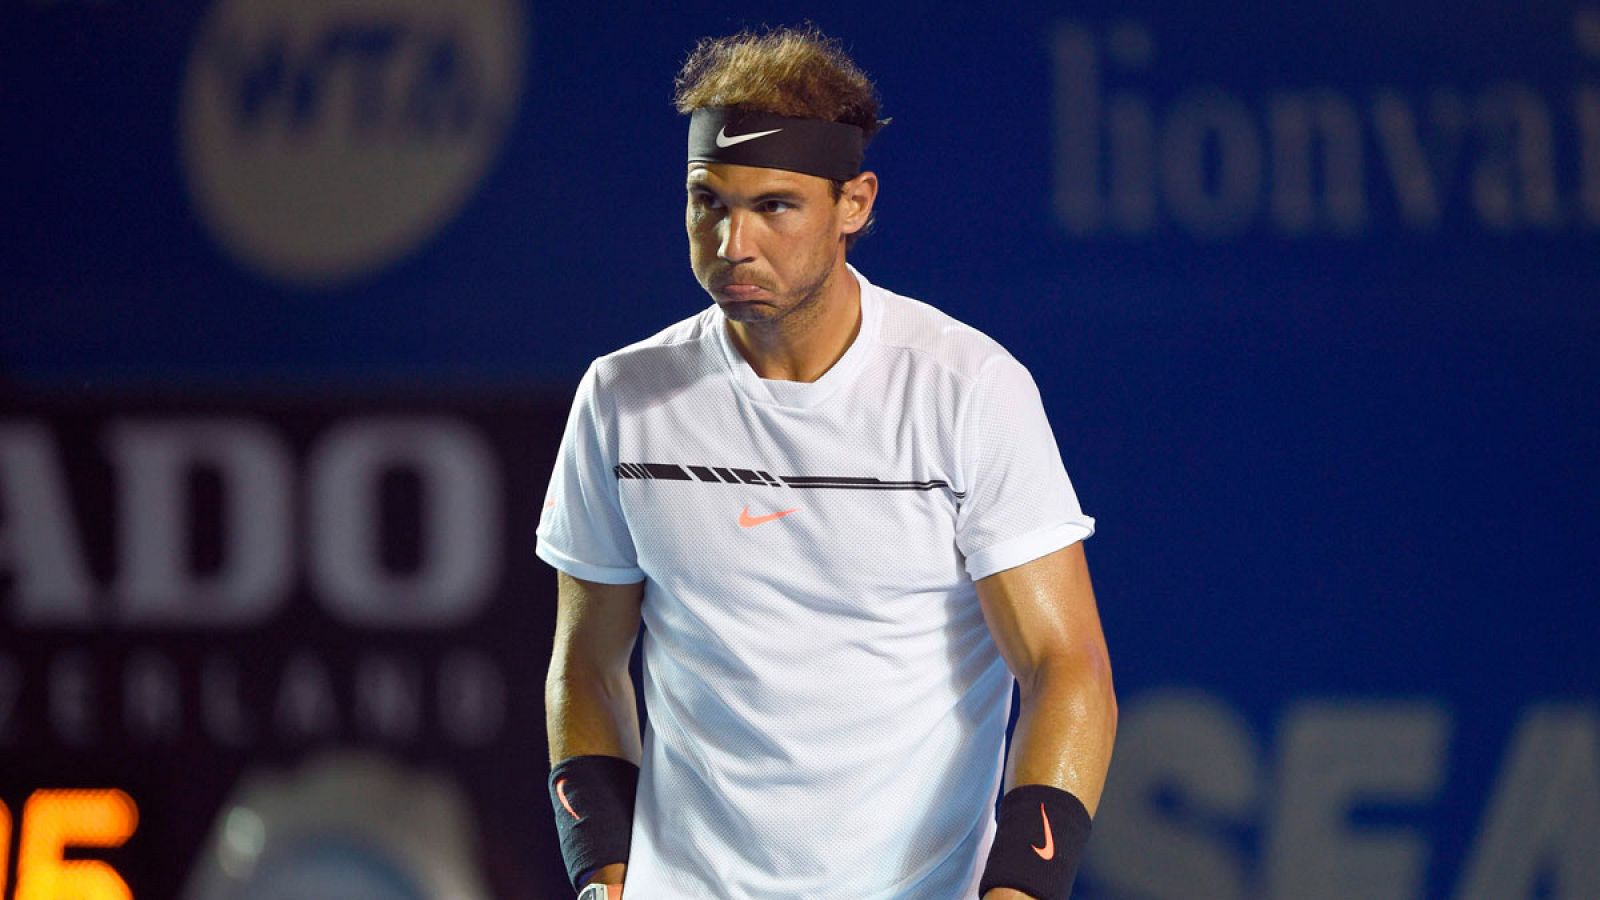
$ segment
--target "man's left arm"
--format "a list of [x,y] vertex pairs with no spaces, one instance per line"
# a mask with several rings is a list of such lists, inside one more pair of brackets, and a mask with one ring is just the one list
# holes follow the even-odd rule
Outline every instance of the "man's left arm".
[[[975,583],[982,611],[998,649],[1019,684],[1020,710],[1007,763],[1004,790],[1008,794],[1020,786],[1041,785],[1071,793],[1091,817],[1098,807],[1112,751],[1117,715],[1108,651],[1100,623],[1081,541],[1019,566],[990,575]],[[1012,888],[994,887],[983,894],[983,900],[1027,900],[1031,895]],[[1038,840],[1054,854],[1055,833]],[[1061,852],[1075,854],[1083,848],[1062,847]],[[1037,846],[1034,854],[1049,859]]]

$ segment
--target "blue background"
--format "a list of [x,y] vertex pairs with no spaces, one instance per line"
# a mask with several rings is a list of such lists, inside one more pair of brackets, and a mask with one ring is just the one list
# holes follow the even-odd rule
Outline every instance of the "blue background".
[[[1596,716],[1600,519],[1600,209],[1580,204],[1584,140],[1571,114],[1574,91],[1600,85],[1600,50],[1587,50],[1582,23],[1600,8],[1569,3],[1292,3],[1277,4],[1025,3],[938,10],[914,3],[816,3],[805,12],[874,75],[892,121],[867,153],[882,182],[877,229],[850,256],[875,283],[929,301],[997,338],[1034,372],[1086,510],[1100,520],[1089,554],[1126,714],[1150,691],[1191,687],[1237,711],[1264,753],[1284,712],[1306,699],[1423,700],[1445,711],[1451,725],[1445,785],[1406,814],[1432,843],[1425,896],[1450,896],[1519,717],[1535,703],[1569,700]],[[670,108],[670,77],[698,36],[796,18],[789,6],[713,3],[670,14],[649,3],[573,8],[529,3],[524,84],[502,147],[460,211],[397,262],[329,287],[294,284],[239,262],[207,232],[186,189],[178,143],[179,92],[206,3],[8,3],[0,22],[0,109],[8,126],[0,167],[6,210],[0,250],[0,376],[18,389],[66,396],[157,388],[198,393],[518,390],[565,396],[590,359],[691,313],[707,302],[689,273],[681,224],[683,120]],[[1351,234],[1320,226],[1300,234],[1271,219],[1272,167],[1264,161],[1261,198],[1222,235],[1201,234],[1163,206],[1150,230],[1074,229],[1058,214],[1052,36],[1064,24],[1106,38],[1117,22],[1135,22],[1155,44],[1144,70],[1103,69],[1106,91],[1134,91],[1163,117],[1199,89],[1236,98],[1262,134],[1274,94],[1325,87],[1361,114],[1364,221]],[[1375,97],[1392,91],[1420,111],[1446,93],[1473,103],[1504,82],[1525,86],[1549,109],[1559,209],[1551,222],[1498,225],[1474,204],[1473,174],[1492,154],[1492,134],[1428,147],[1443,167],[1438,221],[1422,226],[1404,216],[1374,125]],[[1240,831],[1199,823],[1261,857],[1249,823]]]

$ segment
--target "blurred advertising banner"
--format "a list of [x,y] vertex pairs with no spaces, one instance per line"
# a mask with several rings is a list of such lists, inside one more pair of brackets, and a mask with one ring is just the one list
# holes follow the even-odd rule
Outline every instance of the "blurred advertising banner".
[[[513,376],[571,385],[591,357],[690,314],[703,300],[688,275],[681,227],[685,122],[668,105],[672,75],[699,36],[794,19],[779,5],[710,3],[694,14],[649,13],[628,3],[582,7],[523,0],[192,0],[176,3],[23,0],[0,11],[0,69],[17,132],[1,170],[15,227],[8,233],[0,373],[36,384],[122,378]],[[891,122],[866,155],[883,180],[876,233],[859,245],[855,262],[876,282],[936,304],[1014,348],[1050,388],[1079,375],[1053,354],[1064,339],[1078,352],[1130,344],[1128,331],[1240,323],[1253,338],[1290,323],[1330,330],[1311,341],[1442,318],[1460,335],[1508,321],[1541,338],[1587,310],[1600,256],[1600,8],[1588,2],[1381,5],[1115,3],[1019,1],[1001,8],[824,2],[807,11],[875,76]],[[564,339],[529,345],[558,316]]]
[[[671,78],[698,37],[797,19],[793,5],[715,0],[687,10],[534,0],[20,0],[0,7],[0,197],[0,900],[34,900],[55,884],[86,897],[566,897],[546,798],[542,695],[554,578],[532,555],[534,523],[572,387],[589,361],[704,308],[682,234],[685,121],[670,108]],[[1590,900],[1600,896],[1600,411],[1600,1],[1194,4],[1167,0],[944,4],[820,0],[804,10],[875,78],[891,119],[866,154],[881,180],[876,229],[850,255],[873,283],[926,301],[996,338],[1034,373],[1075,487],[1099,528],[1088,550],[1121,698],[1121,729],[1105,801],[1076,895],[1089,900]]]
[[[473,396],[176,397],[163,395],[12,400],[0,420],[0,785],[18,855],[17,885],[74,864],[86,897],[177,898],[324,896],[458,898],[563,896],[545,782],[541,687],[553,623],[553,576],[531,553],[537,510],[565,412],[566,398],[498,393]],[[1516,703],[1503,727],[1504,696],[1479,709],[1404,686],[1426,682],[1426,660],[1400,660],[1392,687],[1364,689],[1361,675],[1323,676],[1264,718],[1263,699],[1284,695],[1253,676],[1202,671],[1177,684],[1125,688],[1116,762],[1080,893],[1092,897],[1593,897],[1600,830],[1600,708],[1562,693]],[[1118,634],[1119,659],[1159,655],[1161,634]],[[1245,602],[1237,630],[1268,613]]]
[[[522,396],[426,398],[189,399],[124,397],[7,403],[0,427],[0,792],[19,842],[18,896],[68,897],[23,890],[85,850],[110,867],[69,878],[124,880],[134,897],[354,896],[371,897],[539,897],[560,878],[544,783],[542,685],[553,624],[553,576],[532,556],[533,528],[566,402]],[[51,802],[40,790],[114,791]],[[115,896],[84,886],[83,898]]]

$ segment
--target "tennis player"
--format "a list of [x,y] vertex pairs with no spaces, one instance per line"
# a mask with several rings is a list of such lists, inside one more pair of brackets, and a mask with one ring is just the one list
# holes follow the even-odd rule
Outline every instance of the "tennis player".
[[[596,360],[580,381],[538,529],[538,554],[558,570],[559,607],[546,691],[553,808],[571,883],[588,896],[652,900],[972,900],[1068,897],[1110,760],[1116,716],[1110,667],[1081,543],[1090,533],[1031,375],[996,342],[928,305],[878,286],[847,262],[848,249],[871,223],[880,181],[862,167],[864,148],[881,126],[875,88],[839,46],[813,29],[783,29],[702,40],[677,77],[676,105],[688,118],[685,223],[693,272],[714,303],[653,336]],[[641,638],[647,725],[641,734],[628,660]],[[1020,715],[1007,759],[1004,735],[1014,689],[1020,693]]]

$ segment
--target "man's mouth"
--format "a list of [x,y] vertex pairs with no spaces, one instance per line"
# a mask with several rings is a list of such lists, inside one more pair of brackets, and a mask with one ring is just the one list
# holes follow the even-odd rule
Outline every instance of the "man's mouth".
[[771,293],[765,288],[756,284],[744,282],[729,282],[717,288],[716,293],[728,299],[738,301],[753,300]]

